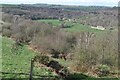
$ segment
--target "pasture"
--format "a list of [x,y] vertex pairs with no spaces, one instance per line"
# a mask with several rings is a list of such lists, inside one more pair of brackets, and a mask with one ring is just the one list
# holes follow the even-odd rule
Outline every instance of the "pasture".
[[56,19],[44,19],[42,20],[36,20],[38,21],[48,23],[52,24],[53,26],[57,26],[63,22]]
[[[2,40],[2,73],[3,71],[2,77],[5,78],[29,78],[30,67],[31,59],[38,53],[36,53],[33,51],[29,49],[28,50],[28,46],[24,45],[21,51],[18,52],[19,54],[12,53],[11,50],[12,44],[14,44],[14,41],[5,37],[3,37]],[[54,74],[48,70],[47,69],[43,67],[44,68],[40,68],[34,67],[33,71],[33,75],[35,75],[34,77],[42,76],[46,75],[44,76],[51,76]],[[36,76],[37,75],[39,76]]]
[[[71,32],[96,32],[94,33],[104,32],[101,30],[99,30],[91,28],[89,25],[83,25],[79,23],[74,23],[71,21],[65,22],[67,24],[65,25],[70,25],[72,27],[66,28],[63,29],[63,30]],[[60,21],[56,19],[45,19],[41,20],[36,20],[38,21],[52,24],[53,26],[57,26],[64,22],[65,21]]]

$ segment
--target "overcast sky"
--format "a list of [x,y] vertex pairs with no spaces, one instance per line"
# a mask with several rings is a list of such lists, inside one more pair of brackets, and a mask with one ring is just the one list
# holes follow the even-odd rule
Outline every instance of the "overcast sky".
[[53,4],[57,4],[70,5],[83,5],[88,6],[92,5],[101,6],[117,6],[119,1],[120,0],[0,0],[0,3],[4,4],[2,3],[8,4],[6,3],[13,4],[29,4],[42,3]]

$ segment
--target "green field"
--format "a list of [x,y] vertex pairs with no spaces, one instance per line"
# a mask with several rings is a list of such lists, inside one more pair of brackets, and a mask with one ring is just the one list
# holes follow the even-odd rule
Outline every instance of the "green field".
[[47,23],[51,23],[53,26],[57,26],[61,23],[63,22],[56,19],[44,19],[42,20],[36,20],[38,21]]
[[[73,23],[71,20],[70,22],[66,22],[66,24],[72,26],[69,28],[64,28],[65,31],[74,32],[93,32],[98,33],[103,31],[100,30],[90,28],[88,25],[83,25],[79,23]],[[56,19],[44,19],[42,20],[36,20],[38,21],[47,23],[51,23],[53,26],[57,26],[63,22],[64,21],[60,21]]]
[[[19,53],[19,54],[12,53],[11,51],[11,47],[14,42],[14,41],[5,37],[3,38],[2,39],[2,72],[7,73],[9,74],[2,74],[2,77],[5,78],[29,78],[29,77],[28,73],[29,75],[30,70],[30,66],[31,58],[32,58],[38,53],[33,52],[33,51],[28,49],[28,47],[24,45],[23,48]],[[53,74],[53,73],[49,71],[45,68],[40,68],[34,67],[33,72],[34,75],[38,75],[42,76],[46,75],[44,76],[52,76]],[[19,73],[22,73],[20,76]],[[26,73],[27,75],[25,75]],[[38,76],[34,76],[36,77]]]
[[75,24],[74,25],[74,26],[70,28],[66,28],[67,31],[74,32],[96,32],[94,33],[98,32],[101,32],[101,30],[93,29],[88,26],[89,25],[84,25],[77,23]]

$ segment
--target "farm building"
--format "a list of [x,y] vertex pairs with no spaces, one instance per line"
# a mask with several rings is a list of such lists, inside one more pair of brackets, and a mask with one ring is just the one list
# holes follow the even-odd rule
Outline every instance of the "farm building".
[[96,26],[98,27],[91,26],[91,28],[102,30],[106,30],[105,29],[103,26]]

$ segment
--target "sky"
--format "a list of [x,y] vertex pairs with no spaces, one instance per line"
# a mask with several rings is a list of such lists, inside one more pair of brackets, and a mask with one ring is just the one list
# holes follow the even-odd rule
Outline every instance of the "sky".
[[78,5],[91,6],[93,5],[98,6],[117,6],[119,1],[120,0],[0,0],[0,3],[3,4],[31,4],[40,3],[53,4],[69,5]]

